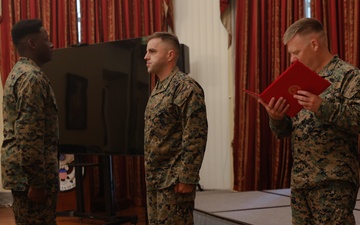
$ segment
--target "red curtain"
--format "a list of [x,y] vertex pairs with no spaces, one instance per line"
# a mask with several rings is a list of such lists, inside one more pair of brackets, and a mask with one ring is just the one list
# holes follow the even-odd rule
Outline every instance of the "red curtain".
[[265,110],[256,101],[245,94],[242,90],[246,89],[260,93],[280,74],[289,66],[289,57],[286,49],[282,42],[282,37],[287,27],[300,18],[304,16],[304,6],[303,0],[271,0],[267,1],[257,0],[243,0],[237,1],[236,24],[235,89],[235,121],[233,147],[234,169],[234,190],[243,191],[282,188],[289,187],[291,161],[290,144],[290,139],[277,140],[270,130],[268,123],[268,116]]
[[359,21],[360,5],[359,1],[355,0],[339,1],[332,0],[328,1],[320,0],[313,0],[311,3],[311,15],[322,22],[327,33],[329,42],[329,48],[332,54],[338,54],[340,58],[358,67],[360,66],[359,55],[360,48],[359,45],[360,38],[359,33],[360,25]]
[[39,18],[43,20],[44,26],[49,33],[50,39],[56,48],[66,47],[72,44],[76,44],[78,41],[77,20],[76,7],[76,0],[2,0],[2,19],[0,22],[0,35],[1,39],[0,48],[0,68],[3,84],[4,84],[7,76],[17,59],[17,55],[12,43],[10,31],[13,25],[18,21],[22,19]]
[[174,32],[173,19],[173,9],[172,0],[90,0],[81,0],[81,6],[82,42],[90,44],[131,38],[145,36],[157,31],[167,31],[170,27]]
[[[173,18],[173,7],[172,0],[80,0],[81,4],[81,42],[89,44],[146,36],[156,31],[174,31]],[[114,156],[113,158],[113,174],[115,183],[116,199],[119,202],[124,199],[130,199],[134,206],[145,206],[145,189],[144,166],[144,160],[143,156]],[[152,84],[154,84],[154,77],[152,77]],[[95,193],[99,187],[95,187]]]

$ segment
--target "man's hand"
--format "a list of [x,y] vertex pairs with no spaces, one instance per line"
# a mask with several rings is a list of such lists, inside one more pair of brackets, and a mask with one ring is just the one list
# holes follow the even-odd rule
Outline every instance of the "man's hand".
[[176,184],[174,189],[175,191],[175,193],[191,193],[195,188],[195,184],[177,183],[179,184]]
[[30,187],[28,191],[27,197],[32,201],[40,204],[45,203],[47,196],[47,192],[45,188],[34,188]]
[[306,91],[299,90],[293,97],[298,100],[298,103],[304,107],[304,109],[317,113],[321,104],[323,100],[320,96],[316,95]]
[[290,106],[283,97],[280,97],[275,103],[275,98],[273,97],[268,104],[264,101],[261,99],[258,100],[259,103],[264,106],[270,118],[274,120],[281,120],[284,118],[285,114],[289,107]]

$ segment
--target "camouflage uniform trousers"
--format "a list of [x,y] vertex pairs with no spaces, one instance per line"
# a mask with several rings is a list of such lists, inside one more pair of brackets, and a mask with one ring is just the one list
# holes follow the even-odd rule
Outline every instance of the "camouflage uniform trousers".
[[147,191],[147,207],[148,219],[149,225],[194,225],[193,218],[194,202],[196,193],[196,189],[191,193],[185,194],[175,193],[173,185],[171,187],[159,190],[155,190]]
[[30,200],[27,196],[27,191],[12,191],[13,199],[13,208],[15,219],[17,225],[56,225],[56,213],[57,199],[58,193],[54,193],[50,192],[47,199],[45,204],[37,204]]
[[355,225],[355,220],[353,212],[356,202],[358,188],[352,184],[345,182],[332,182],[317,188],[309,189],[295,189],[291,190],[292,223],[295,225],[324,225],[328,224],[335,225]]

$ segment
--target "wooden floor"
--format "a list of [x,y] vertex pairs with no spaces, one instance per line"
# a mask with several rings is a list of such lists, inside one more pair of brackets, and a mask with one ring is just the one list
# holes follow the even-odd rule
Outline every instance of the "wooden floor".
[[[105,224],[105,222],[100,220],[90,219],[83,219],[75,217],[66,217],[61,216],[57,217],[57,224],[60,225],[79,225],[77,224],[86,225],[100,225]],[[143,208],[129,208],[118,213],[118,216],[132,216],[137,215],[138,217],[138,221],[137,225],[144,225],[146,224],[145,209]],[[0,206],[0,225],[15,225],[13,213],[12,208],[1,208]],[[129,223],[123,223],[126,224],[131,224]]]

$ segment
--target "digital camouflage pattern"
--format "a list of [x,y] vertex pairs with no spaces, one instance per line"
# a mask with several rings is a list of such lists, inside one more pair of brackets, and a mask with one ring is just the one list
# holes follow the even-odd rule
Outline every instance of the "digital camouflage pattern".
[[158,83],[152,92],[145,111],[144,147],[145,161],[145,173],[147,190],[163,189],[177,183],[197,184],[199,181],[199,172],[203,159],[206,145],[208,128],[203,90],[199,84],[189,76],[183,73],[176,67],[166,79]]
[[13,207],[16,224],[23,225],[56,225],[56,217],[57,197],[57,193],[50,192],[47,197],[45,204],[38,204],[31,201],[27,196],[27,192],[21,191],[23,192],[16,192],[12,191],[14,201],[13,202]]
[[194,202],[196,191],[190,193],[184,194],[175,193],[173,186],[167,188],[159,190],[147,191],[147,199],[148,207],[147,205],[148,217],[149,225],[194,225],[193,213],[194,207]]
[[55,192],[59,191],[58,150],[58,120],[56,100],[49,80],[37,65],[29,59],[21,57],[15,65],[7,78],[4,88],[3,107],[4,129],[4,139],[1,151],[2,182],[5,189],[11,189],[15,191],[26,191],[30,186],[37,188],[46,188],[48,191]]
[[329,224],[338,225],[355,225],[355,218],[353,212],[356,202],[357,192],[357,188],[347,183],[336,182],[335,184],[330,183],[322,187],[310,189],[295,189],[291,190],[292,225],[297,225]]
[[320,95],[324,99],[317,114],[307,110],[301,110],[298,115],[291,120],[288,116],[281,121],[270,120],[270,126],[275,134],[280,138],[292,134],[292,146],[293,164],[291,178],[291,188],[310,188],[315,187],[329,181],[343,181],[348,182],[358,187],[359,183],[358,140],[358,136],[360,129],[360,77],[359,70],[343,61],[336,56],[318,74],[327,80],[332,84]]

